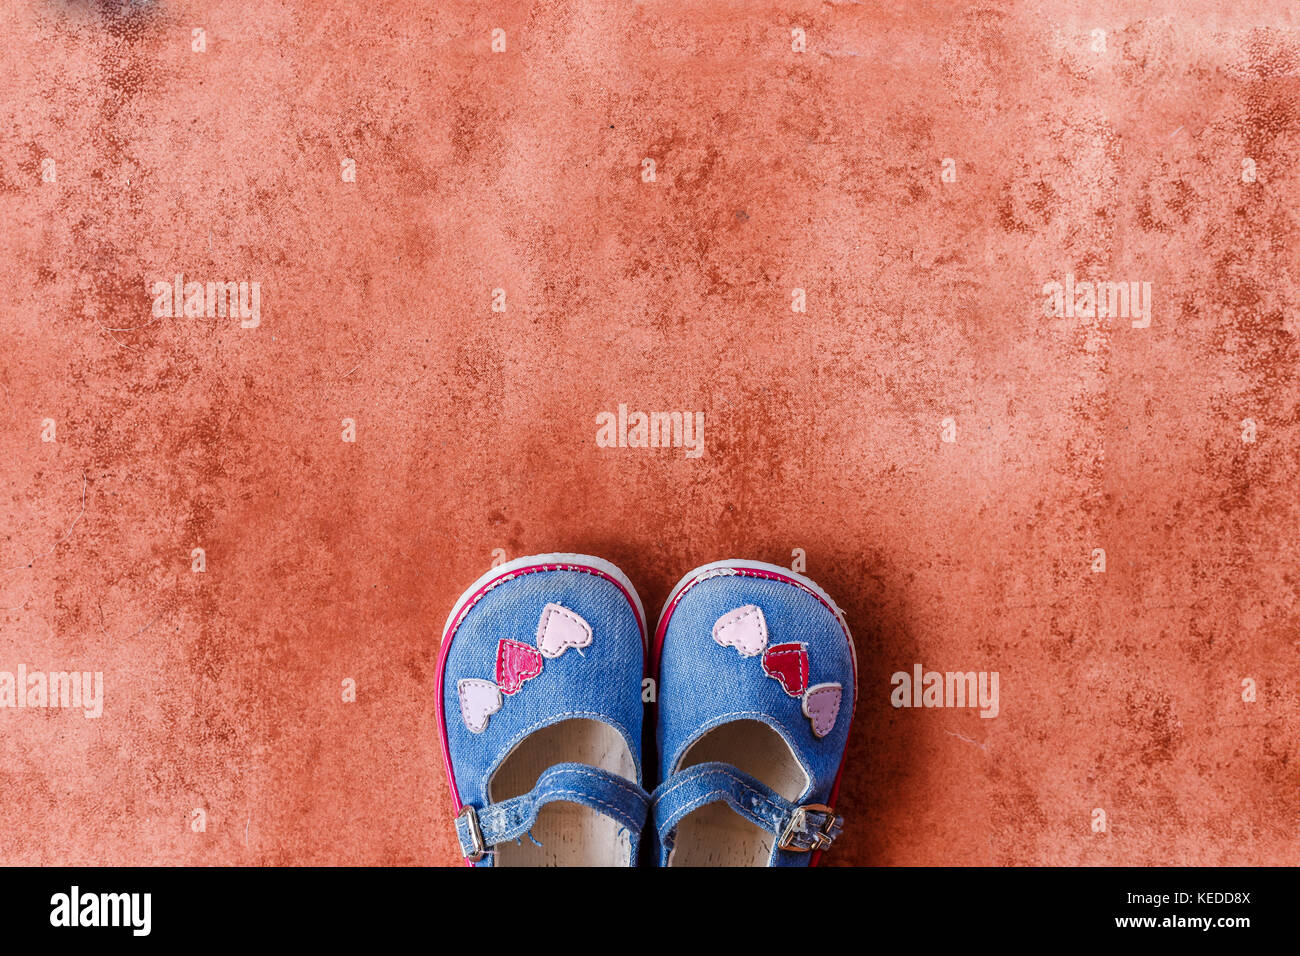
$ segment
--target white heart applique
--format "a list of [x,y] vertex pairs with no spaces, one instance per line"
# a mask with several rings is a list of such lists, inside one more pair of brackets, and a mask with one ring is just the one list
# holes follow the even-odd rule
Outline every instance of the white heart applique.
[[583,618],[572,611],[554,603],[548,603],[543,610],[539,622],[536,641],[538,649],[545,658],[558,658],[569,648],[581,648],[589,646],[593,639],[593,632],[590,626]]
[[712,629],[713,641],[724,647],[734,647],[742,657],[756,656],[764,650],[768,642],[766,622],[761,609],[754,605],[745,605],[729,612],[718,619]]
[[464,725],[473,733],[481,733],[487,726],[490,716],[501,709],[503,700],[500,690],[496,684],[489,680],[468,678],[459,680],[457,687]]
[[819,738],[827,736],[834,729],[842,696],[842,686],[838,683],[822,683],[809,688],[803,697],[802,712],[810,720],[814,734]]

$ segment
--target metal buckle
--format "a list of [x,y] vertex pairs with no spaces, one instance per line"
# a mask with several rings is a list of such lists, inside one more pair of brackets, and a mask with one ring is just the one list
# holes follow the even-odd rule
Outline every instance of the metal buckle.
[[[463,857],[470,862],[480,862],[487,853],[487,847],[484,841],[477,814],[475,808],[471,805],[465,805],[457,815],[456,820],[463,818],[467,820],[468,828],[473,842],[472,853]],[[464,850],[463,844],[460,849]]]
[[[807,852],[825,850],[831,846],[841,822],[831,807],[819,804],[809,804],[795,808],[778,844],[779,849],[794,852]],[[808,822],[807,816],[809,812],[824,814],[824,818],[818,827],[809,834],[805,833]],[[811,845],[801,845],[794,842],[797,836],[812,840]]]

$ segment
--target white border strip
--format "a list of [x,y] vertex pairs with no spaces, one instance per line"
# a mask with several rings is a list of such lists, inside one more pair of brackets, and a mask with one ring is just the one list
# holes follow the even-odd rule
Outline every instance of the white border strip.
[[464,591],[454,604],[443,628],[442,637],[444,642],[452,626],[468,602],[483,588],[498,578],[505,579],[526,568],[541,565],[551,565],[585,567],[598,571],[618,582],[631,598],[639,617],[643,647],[648,646],[648,634],[650,627],[639,595],[632,583],[620,569],[609,561],[594,556],[568,553],[551,553],[521,557],[504,563],[486,572]]

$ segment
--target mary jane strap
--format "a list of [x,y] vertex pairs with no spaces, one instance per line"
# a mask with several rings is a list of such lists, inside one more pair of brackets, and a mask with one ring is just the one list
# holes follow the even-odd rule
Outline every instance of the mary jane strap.
[[686,815],[709,803],[724,802],[741,816],[777,837],[776,847],[783,851],[802,853],[828,849],[842,831],[843,819],[828,806],[820,804],[795,804],[752,776],[726,763],[707,762],[689,767],[669,777],[651,794],[651,816],[662,846],[671,848],[676,827]]
[[523,795],[481,807],[465,805],[454,820],[463,856],[472,863],[482,860],[489,850],[498,844],[519,839],[533,827],[541,809],[550,802],[565,801],[583,805],[617,821],[635,837],[639,836],[646,820],[651,796],[641,787],[627,779],[595,767],[577,763],[563,763],[552,766],[540,776],[533,790]]

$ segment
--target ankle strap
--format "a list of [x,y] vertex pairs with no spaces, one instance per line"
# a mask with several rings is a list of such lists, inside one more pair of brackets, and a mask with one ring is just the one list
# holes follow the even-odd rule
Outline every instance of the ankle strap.
[[532,791],[526,794],[480,808],[466,804],[455,819],[456,830],[463,854],[468,861],[477,862],[495,845],[517,839],[530,830],[543,806],[554,801],[566,801],[586,806],[615,820],[628,829],[632,837],[633,855],[648,812],[650,796],[644,789],[627,779],[598,768],[578,763],[555,764],[541,775]]
[[709,803],[725,802],[738,814],[778,837],[777,849],[799,853],[827,849],[842,831],[843,821],[830,807],[819,804],[796,805],[753,777],[726,763],[710,762],[691,766],[671,776],[655,790],[651,797],[651,813],[660,842],[666,853],[673,846],[677,824],[688,814]]

